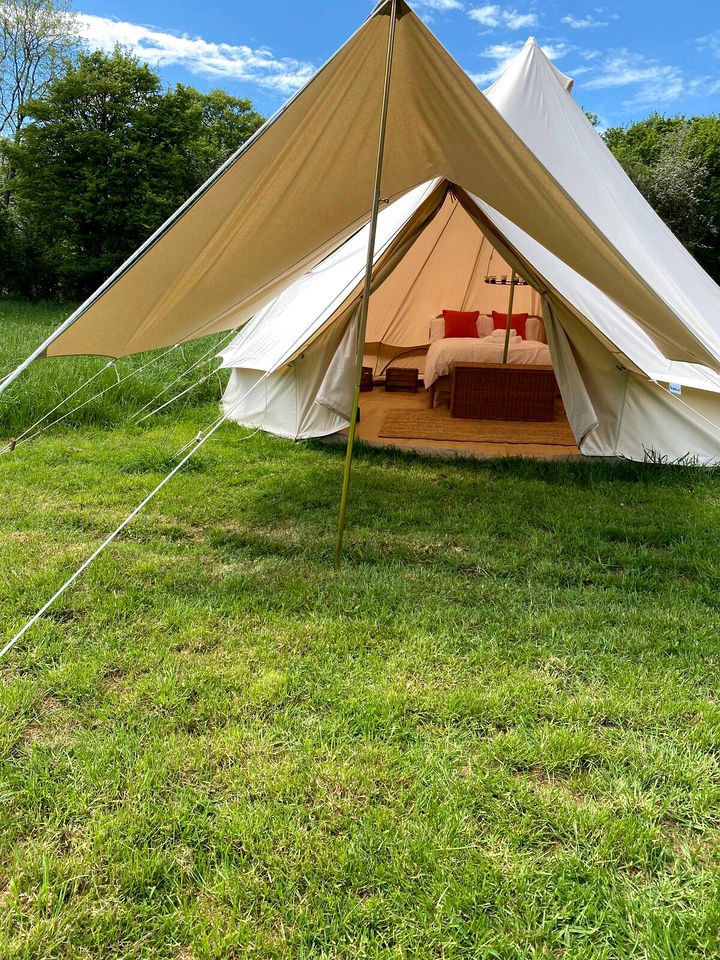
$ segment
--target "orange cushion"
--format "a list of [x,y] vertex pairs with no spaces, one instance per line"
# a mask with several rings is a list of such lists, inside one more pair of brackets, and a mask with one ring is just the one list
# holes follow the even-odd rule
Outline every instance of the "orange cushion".
[[478,338],[477,322],[479,315],[479,311],[468,312],[448,310],[443,310],[443,315],[445,323],[445,329],[444,338]]
[[[512,314],[510,328],[515,330],[521,339],[526,339],[526,324],[529,316],[526,312],[521,314]],[[494,329],[507,329],[507,313],[499,313],[493,310],[492,313]]]

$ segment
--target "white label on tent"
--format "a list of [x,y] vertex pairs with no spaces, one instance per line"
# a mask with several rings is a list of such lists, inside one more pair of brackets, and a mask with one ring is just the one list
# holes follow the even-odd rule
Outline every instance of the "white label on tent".
[[682,393],[682,388],[681,384],[675,383],[668,383],[668,389],[670,393],[676,396],[680,396]]

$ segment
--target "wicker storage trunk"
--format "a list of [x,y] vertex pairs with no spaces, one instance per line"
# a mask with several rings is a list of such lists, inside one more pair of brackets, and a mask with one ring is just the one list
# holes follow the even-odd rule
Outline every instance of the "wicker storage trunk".
[[451,413],[454,417],[468,419],[493,419],[515,421],[552,421],[554,417],[554,405],[557,389],[553,367],[547,366],[470,363],[454,363],[452,373]]
[[407,391],[416,393],[418,389],[419,377],[419,369],[413,368],[389,367],[386,371],[385,390],[389,392],[394,392]]
[[363,366],[361,369],[361,373],[360,392],[368,392],[373,390],[374,382],[373,367]]

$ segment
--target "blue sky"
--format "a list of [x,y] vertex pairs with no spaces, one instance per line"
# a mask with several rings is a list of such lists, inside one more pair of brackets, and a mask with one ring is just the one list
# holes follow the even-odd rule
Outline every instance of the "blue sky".
[[[603,127],[642,118],[653,111],[693,114],[720,112],[720,0],[628,0],[608,3],[596,0],[519,0],[509,3],[487,3],[475,0],[409,0],[457,60],[481,87],[487,86],[529,35],[535,35],[560,68],[576,79],[575,97],[585,109],[599,114]],[[374,4],[367,0],[216,0],[203,3],[180,0],[75,0],[84,33],[92,47],[111,48],[116,41],[135,48],[141,57],[156,66],[168,82],[184,81],[202,89],[221,87],[233,93],[251,97],[263,112],[272,113],[325,61],[364,20]]]

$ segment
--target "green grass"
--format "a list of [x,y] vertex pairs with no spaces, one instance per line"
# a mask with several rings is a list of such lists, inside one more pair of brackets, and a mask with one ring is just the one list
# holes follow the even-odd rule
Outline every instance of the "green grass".
[[[342,462],[339,448],[290,443],[226,426],[0,667],[0,958],[53,958],[264,958],[715,958],[720,952],[720,625],[718,523],[720,478],[716,472],[651,466],[512,461],[452,462],[361,450],[354,475],[347,562],[339,574],[331,566]],[[209,395],[183,413],[109,431],[102,416],[59,430],[0,459],[0,621],[8,637],[166,472],[176,448],[217,415]],[[128,384],[117,410],[138,402]]]
[[[59,416],[77,406],[83,407],[65,422],[66,426],[93,424],[110,428],[154,399],[163,388],[178,377],[196,361],[208,358],[190,377],[181,379],[174,389],[158,400],[158,405],[214,369],[212,345],[226,343],[230,334],[222,334],[164,351],[138,355],[118,361],[114,367],[106,369],[108,358],[56,358],[44,363],[36,363],[6,394],[0,394],[0,435],[5,438],[19,434],[68,396],[95,374],[100,375],[51,418]],[[31,307],[16,301],[0,299],[0,379],[16,367],[72,312],[73,307],[45,304]],[[185,407],[206,404],[219,396],[220,377],[213,376],[167,412],[174,419]],[[144,366],[141,373],[89,403],[84,402]]]

